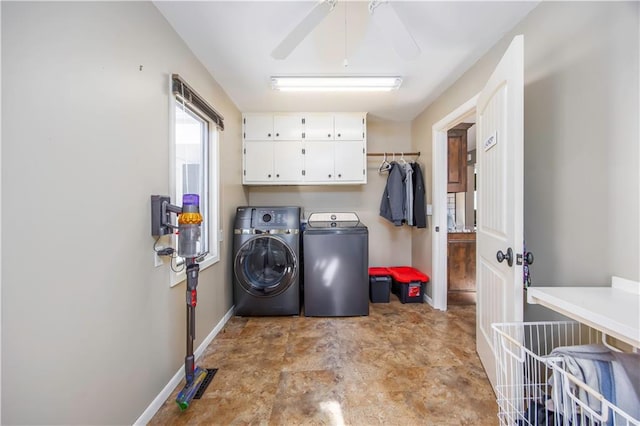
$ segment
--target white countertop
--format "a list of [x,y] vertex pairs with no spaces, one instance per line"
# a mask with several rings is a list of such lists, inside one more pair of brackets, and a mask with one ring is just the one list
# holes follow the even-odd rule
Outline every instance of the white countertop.
[[621,340],[637,348],[640,348],[640,284],[626,280],[617,281],[615,276],[611,287],[528,287],[527,292],[527,299],[529,304],[539,304],[600,331],[610,336]]

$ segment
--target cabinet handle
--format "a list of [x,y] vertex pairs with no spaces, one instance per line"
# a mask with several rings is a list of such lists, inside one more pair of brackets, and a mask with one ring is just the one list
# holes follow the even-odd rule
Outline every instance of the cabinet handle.
[[332,137],[331,136],[331,134],[328,134],[328,138]]
[[341,178],[341,174],[338,174],[338,178]]
[[333,176],[330,174],[327,176],[330,178]]
[[279,133],[276,133],[276,137],[279,137]]
[[271,174],[270,175],[269,173],[268,178],[271,178]]
[[276,178],[279,178],[279,174],[276,174]]
[[339,133],[336,135],[339,137],[341,137],[341,134]]
[[268,133],[268,137],[271,137],[271,133]]

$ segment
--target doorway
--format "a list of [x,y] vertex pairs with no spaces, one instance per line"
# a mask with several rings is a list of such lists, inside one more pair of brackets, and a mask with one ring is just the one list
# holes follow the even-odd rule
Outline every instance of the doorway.
[[448,194],[447,190],[448,176],[448,131],[466,120],[475,120],[478,95],[476,95],[457,108],[445,117],[432,126],[433,178],[433,216],[432,259],[432,295],[431,300],[433,307],[443,311],[447,309],[447,297],[448,291],[447,287],[448,277],[447,267],[448,221]]
[[447,305],[475,305],[476,301],[476,173],[475,157],[476,151],[476,127],[474,114],[447,131],[448,138],[447,145],[448,154],[447,201]]

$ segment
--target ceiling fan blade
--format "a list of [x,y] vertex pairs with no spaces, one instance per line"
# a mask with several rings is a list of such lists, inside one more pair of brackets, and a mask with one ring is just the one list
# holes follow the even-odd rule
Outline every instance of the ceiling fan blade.
[[421,51],[408,29],[400,19],[392,5],[389,1],[378,1],[374,0],[370,2],[369,7],[371,18],[375,25],[383,31],[386,37],[390,39],[395,50],[401,58],[408,60],[416,58]]
[[318,25],[334,8],[336,0],[323,0],[315,6],[309,13],[284,39],[272,52],[271,56],[275,59],[281,60],[286,58],[304,39],[307,35],[313,31]]

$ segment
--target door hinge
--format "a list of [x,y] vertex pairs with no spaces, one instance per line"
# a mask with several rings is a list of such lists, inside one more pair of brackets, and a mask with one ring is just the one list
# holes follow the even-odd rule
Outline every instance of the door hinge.
[[243,138],[246,138],[246,133],[247,132],[243,133]]
[[246,176],[246,170],[247,169],[243,170],[243,175]]
[[302,152],[302,154],[305,155],[306,153],[306,151],[303,147]]
[[438,226],[435,227],[435,232],[439,232],[440,227]]
[[305,124],[305,118],[302,118],[302,124]]
[[244,148],[243,151],[244,154],[246,154],[246,148]]
[[302,170],[302,175],[305,176],[306,174],[305,170]]
[[246,118],[243,118],[243,124],[246,124]]
[[305,139],[306,137],[306,135],[304,131],[302,134],[302,138]]
[[365,134],[363,131],[362,136],[363,140],[365,138]]
[[363,169],[363,177],[365,174],[365,169]]

